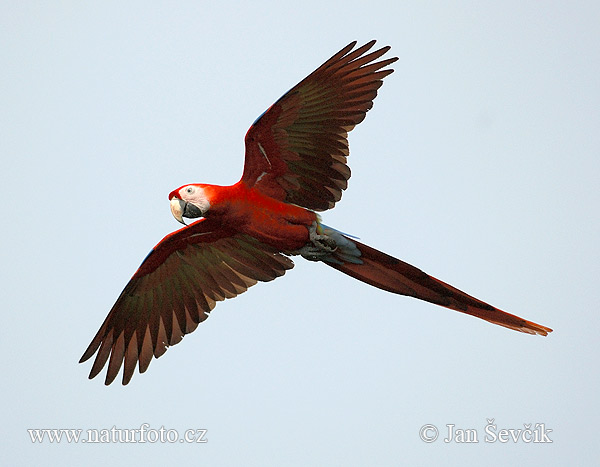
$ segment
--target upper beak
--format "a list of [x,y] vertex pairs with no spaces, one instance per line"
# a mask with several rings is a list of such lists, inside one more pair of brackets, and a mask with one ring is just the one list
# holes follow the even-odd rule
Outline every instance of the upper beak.
[[183,222],[183,217],[190,218],[194,218],[203,217],[202,211],[196,206],[192,204],[182,200],[174,196],[170,201],[170,205],[171,211],[176,220],[182,224],[186,225],[184,221]]
[[177,221],[185,225],[185,223],[183,220],[183,216],[185,209],[186,202],[185,202],[178,198],[174,197],[170,200],[170,206],[172,214]]

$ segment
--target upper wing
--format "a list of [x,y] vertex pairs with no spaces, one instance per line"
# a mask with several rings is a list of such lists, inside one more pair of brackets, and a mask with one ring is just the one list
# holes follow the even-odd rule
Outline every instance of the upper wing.
[[102,369],[110,357],[105,383],[110,384],[117,375],[124,361],[123,384],[128,384],[139,361],[139,373],[146,371],[153,357],[160,357],[169,346],[180,342],[184,335],[193,331],[201,321],[205,320],[217,301],[237,296],[258,281],[269,281],[280,276],[293,267],[293,262],[272,248],[247,235],[237,234],[224,229],[217,221],[202,219],[165,237],[149,254],[120,295],[98,332],[81,358],[80,362],[86,361],[97,351],[97,355],[90,373],[90,378],[95,377]]
[[241,180],[276,199],[319,211],[331,208],[340,198],[350,176],[350,168],[345,164],[349,153],[347,134],[365,118],[366,113],[372,106],[383,78],[393,72],[392,68],[381,70],[398,59],[396,57],[374,62],[390,49],[389,45],[366,55],[376,41],[372,41],[354,50],[355,42],[348,45],[288,92],[255,121],[245,137],[246,150],[244,172]]

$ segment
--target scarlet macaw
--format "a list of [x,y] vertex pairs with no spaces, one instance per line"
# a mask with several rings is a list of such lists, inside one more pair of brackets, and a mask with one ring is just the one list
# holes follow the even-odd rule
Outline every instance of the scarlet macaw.
[[172,213],[180,223],[185,218],[201,218],[166,236],[151,251],[124,289],[79,362],[84,362],[97,352],[89,377],[96,377],[110,357],[105,381],[107,385],[114,381],[124,361],[123,384],[129,383],[137,363],[140,374],[146,371],[153,357],[157,358],[205,319],[218,301],[237,296],[259,281],[269,281],[281,276],[295,265],[288,256],[299,255],[313,261],[319,261],[359,280],[389,292],[410,296],[481,318],[518,331],[546,336],[551,329],[502,311],[447,284],[402,261],[377,250],[322,224],[316,212],[331,209],[340,198],[350,176],[347,133],[364,119],[385,77],[394,71],[388,67],[397,57],[377,60],[389,50],[388,46],[367,54],[375,40],[355,49],[356,41],[345,47],[283,96],[253,123],[245,137],[245,164],[241,180],[232,186],[197,184],[184,185],[168,194]]

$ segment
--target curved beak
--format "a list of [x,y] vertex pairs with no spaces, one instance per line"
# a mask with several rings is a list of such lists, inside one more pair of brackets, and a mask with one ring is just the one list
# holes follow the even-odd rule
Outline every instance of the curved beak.
[[174,196],[170,201],[170,206],[172,214],[177,221],[185,225],[186,225],[182,217],[191,218],[195,218],[202,217],[203,215],[202,211],[194,205],[180,199]]
[[175,197],[170,200],[170,207],[172,214],[177,221],[185,225],[185,223],[183,220],[183,216],[185,209],[186,202],[183,201]]

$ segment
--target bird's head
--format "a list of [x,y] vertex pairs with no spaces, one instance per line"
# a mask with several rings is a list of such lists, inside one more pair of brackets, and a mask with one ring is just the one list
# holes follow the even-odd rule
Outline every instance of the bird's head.
[[171,211],[176,220],[185,225],[183,218],[194,218],[205,217],[210,208],[210,203],[203,185],[193,184],[189,185],[185,185],[171,192],[169,196]]

